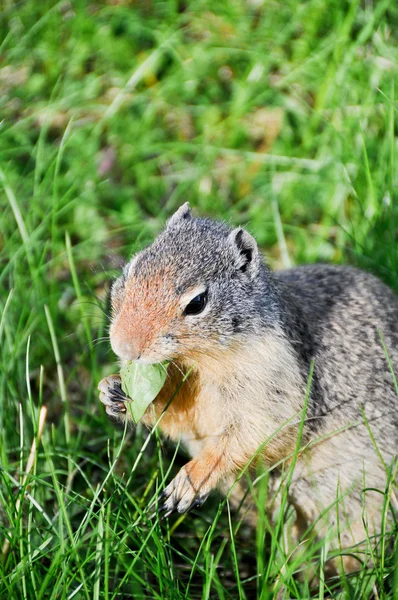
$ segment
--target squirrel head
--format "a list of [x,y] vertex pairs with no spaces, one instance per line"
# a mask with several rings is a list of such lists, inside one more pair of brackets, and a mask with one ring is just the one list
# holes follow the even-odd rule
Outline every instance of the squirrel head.
[[253,326],[258,312],[259,293],[263,301],[264,282],[268,279],[268,271],[262,261],[256,241],[249,233],[240,227],[232,230],[226,224],[205,218],[193,218],[187,202],[170,218],[163,232],[157,237],[152,245],[135,255],[126,266],[122,275],[115,282],[112,288],[112,318],[110,337],[112,348],[119,358],[150,363],[171,359],[187,359],[200,360],[200,356],[214,354],[243,340]]

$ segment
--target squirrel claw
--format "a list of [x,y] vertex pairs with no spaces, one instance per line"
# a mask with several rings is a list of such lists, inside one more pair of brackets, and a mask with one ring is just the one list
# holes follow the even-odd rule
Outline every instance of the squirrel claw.
[[157,502],[160,502],[165,499],[167,495],[166,490],[163,490],[159,496],[157,500],[159,501]]
[[180,514],[186,514],[191,510],[202,505],[208,497],[210,490],[202,489],[195,489],[191,482],[190,478],[187,473],[185,468],[182,468],[181,470],[168,486],[167,486],[159,499],[167,498],[159,510],[167,511],[163,516],[163,518],[167,518],[173,511],[177,511]]
[[164,489],[149,505],[147,508],[148,511],[155,507],[156,505],[159,506],[160,506],[161,502],[166,498],[166,493]]
[[181,499],[183,500],[176,499],[171,502],[166,501],[159,509],[158,513],[163,512],[165,513],[162,516],[162,520],[168,518],[172,513],[176,511],[180,514],[187,514],[195,508],[200,507],[204,503],[208,496],[208,493],[200,496],[196,496],[194,500],[188,505],[186,499]]
[[[148,505],[147,510],[148,514],[152,509],[152,512],[147,516],[151,520],[158,514],[167,510],[166,503],[162,501],[164,501],[167,495],[165,489]],[[163,519],[169,515],[163,515],[162,518]],[[157,511],[156,509],[157,506]]]
[[[163,520],[167,518],[173,511],[173,509],[169,509],[166,503],[163,503],[160,507],[159,505],[157,510],[153,510],[151,514],[148,517],[149,521],[155,518],[156,516],[160,516],[160,520]],[[155,503],[153,503],[148,507],[148,511],[149,510],[153,507]],[[160,513],[165,513],[163,514]]]
[[193,510],[193,509],[201,507],[202,505],[206,500],[208,496],[208,494],[204,494],[202,495],[198,495],[190,505],[186,508],[180,507],[180,505],[177,506],[177,511],[181,514],[187,514]]
[[194,501],[190,506],[185,512],[185,514],[186,514],[192,511],[193,509],[201,507],[207,498],[207,494],[206,496],[199,497],[194,500]]
[[163,516],[162,514],[161,520],[165,520],[167,518],[172,514],[173,510],[174,509],[172,509],[168,510]]
[[121,380],[119,375],[110,375],[110,376],[103,378],[100,382],[98,386],[100,393],[100,400],[105,406],[107,414],[118,419],[122,419],[126,413],[126,402],[130,402],[130,399],[124,393],[121,386]]
[[111,399],[119,400],[122,401],[128,400],[128,398],[124,392],[123,391],[120,383],[116,381],[115,383],[114,381],[113,387],[110,391],[111,395]]

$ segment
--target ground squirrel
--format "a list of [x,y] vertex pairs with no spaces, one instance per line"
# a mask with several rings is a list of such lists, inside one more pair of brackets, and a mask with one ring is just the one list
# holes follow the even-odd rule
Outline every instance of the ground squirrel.
[[[163,415],[159,428],[173,440],[182,440],[192,457],[163,493],[165,510],[183,512],[204,502],[211,490],[230,486],[239,471],[258,452],[276,482],[282,469],[271,470],[274,464],[288,464],[294,454],[307,397],[307,404],[301,443],[305,450],[299,453],[289,489],[289,500],[297,514],[297,535],[313,522],[318,536],[325,535],[339,519],[339,542],[344,548],[365,540],[364,518],[369,535],[379,533],[383,499],[387,470],[396,458],[398,447],[398,403],[393,372],[388,363],[398,364],[398,297],[375,277],[354,268],[319,264],[272,273],[264,262],[254,239],[244,228],[231,229],[224,223],[192,216],[187,202],[174,214],[153,244],[132,258],[112,287],[112,320],[109,334],[113,350],[122,361],[127,359],[151,363],[171,360],[166,384],[142,419],[151,428],[166,406],[185,372],[192,371]],[[128,414],[118,374],[103,379],[98,388],[108,414],[124,420]],[[347,555],[344,560],[345,570],[352,570],[358,563]],[[310,393],[306,393],[311,369]]]

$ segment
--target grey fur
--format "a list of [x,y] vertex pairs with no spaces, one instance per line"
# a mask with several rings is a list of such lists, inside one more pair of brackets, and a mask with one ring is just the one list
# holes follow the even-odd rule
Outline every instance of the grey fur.
[[[398,363],[398,298],[389,288],[372,275],[351,267],[324,265],[312,265],[275,273],[284,306],[284,327],[288,338],[295,347],[306,372],[309,360],[314,359],[316,386],[310,397],[309,418],[324,417],[331,411],[341,410],[347,420],[360,416],[359,410],[363,406],[367,418],[375,422],[371,425],[376,431],[385,432],[380,439],[387,457],[392,458],[398,451],[398,401],[391,372],[381,338],[384,342],[393,365]],[[380,414],[386,415],[385,419],[376,416]]]
[[[235,323],[239,321],[242,336],[247,336],[264,326],[272,327],[281,320],[278,297],[274,281],[268,268],[259,261],[254,279],[242,270],[247,261],[235,239],[240,230],[244,233],[246,243],[254,242],[253,251],[260,257],[253,237],[240,228],[231,232],[226,224],[205,218],[181,217],[180,210],[169,220],[166,228],[156,239],[152,245],[135,256],[124,271],[131,275],[150,277],[154,280],[170,269],[174,274],[171,284],[177,295],[181,295],[190,288],[203,282],[209,289],[211,309],[206,322],[202,321],[197,329],[199,335],[204,336],[216,330],[219,334],[221,343],[228,344],[236,328]],[[122,297],[124,277],[117,279],[112,290],[112,297]]]
[[[308,523],[317,518],[320,508],[333,504],[337,488],[351,495],[344,512],[356,528],[355,536],[343,538],[343,546],[364,537],[361,489],[368,487],[384,490],[386,479],[385,467],[395,462],[398,452],[398,401],[393,377],[383,345],[383,339],[393,366],[398,364],[398,298],[389,288],[372,275],[350,267],[314,265],[272,273],[261,258],[254,238],[241,228],[232,231],[226,224],[203,218],[193,218],[187,204],[180,208],[151,246],[134,257],[113,287],[113,300],[115,316],[123,302],[129,278],[145,282],[157,281],[160,298],[167,297],[169,285],[175,297],[182,297],[189,289],[202,285],[208,290],[208,308],[205,317],[191,321],[192,338],[197,340],[215,338],[214,344],[227,349],[233,342],[248,346],[252,339],[282,338],[300,374],[296,381],[297,395],[303,395],[312,363],[314,367],[304,431],[304,441],[311,445],[320,435],[328,436],[340,428],[343,432],[330,438],[329,442],[314,447],[298,461],[289,496],[298,513]],[[370,530],[377,533],[380,526],[381,496],[376,494],[372,501]],[[167,347],[171,357],[183,353],[178,339],[167,333]],[[278,382],[274,381],[270,397],[283,412],[283,398],[278,398]],[[326,529],[319,525],[317,532],[324,536]],[[242,378],[241,387],[244,395],[245,382]],[[385,464],[381,461],[375,443]],[[369,435],[368,426],[374,438]]]

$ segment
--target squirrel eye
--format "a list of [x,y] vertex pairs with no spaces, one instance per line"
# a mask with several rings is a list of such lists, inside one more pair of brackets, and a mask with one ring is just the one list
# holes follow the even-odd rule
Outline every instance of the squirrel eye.
[[184,316],[191,315],[196,315],[202,312],[206,306],[207,300],[207,291],[200,294],[193,298],[186,307],[184,311]]

